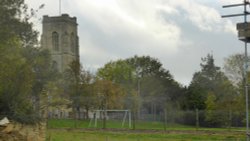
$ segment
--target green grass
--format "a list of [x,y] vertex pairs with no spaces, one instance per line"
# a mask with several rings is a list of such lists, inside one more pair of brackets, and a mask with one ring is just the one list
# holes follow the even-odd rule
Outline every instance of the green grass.
[[[75,120],[77,121],[70,119],[50,119],[48,122],[48,128],[53,128],[51,129],[58,128],[94,128],[101,128],[103,127],[103,123],[100,119],[99,122],[98,120],[97,127],[94,127],[93,122],[91,127],[90,125],[89,127],[89,120]],[[164,127],[162,122],[147,122],[137,121],[135,127],[137,129],[141,129],[160,130],[164,130]],[[171,123],[166,125],[166,130],[172,130],[170,131],[177,130],[186,130],[190,131],[190,130],[194,131],[197,129],[193,126],[191,126],[176,124]],[[122,121],[107,121],[106,126],[106,128],[111,128],[126,129],[130,129],[133,127],[129,128],[127,121],[124,126],[123,128],[122,125]],[[227,131],[230,129],[226,128],[202,128],[202,127],[198,129],[200,130],[204,130],[219,131]],[[236,131],[243,131],[246,129],[244,128],[232,128],[229,130]]]
[[175,124],[168,124],[165,132],[161,122],[136,122],[136,130],[129,129],[128,124],[122,128],[121,125],[121,121],[107,121],[107,128],[112,128],[112,130],[108,129],[106,130],[102,130],[102,123],[100,120],[97,127],[89,127],[89,121],[85,121],[81,120],[76,121],[76,129],[75,126],[75,120],[53,120],[49,120],[49,128],[47,133],[48,141],[241,141],[245,140],[245,135],[244,128],[231,128],[230,132],[227,128],[200,128],[197,132],[195,127]]
[[136,133],[130,132],[121,132],[99,131],[90,131],[64,130],[60,130],[50,129],[48,132],[48,141],[241,141],[245,140],[245,138],[243,134],[228,133],[220,134],[216,133],[210,134],[212,133],[198,133],[200,132],[194,133],[196,132],[189,134],[183,133],[177,132],[179,133],[167,133],[161,132],[163,133],[159,133],[139,132],[141,133],[135,132]]

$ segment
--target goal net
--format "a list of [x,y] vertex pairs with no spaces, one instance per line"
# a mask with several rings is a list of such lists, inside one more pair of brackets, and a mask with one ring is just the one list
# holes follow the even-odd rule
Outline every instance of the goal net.
[[89,123],[89,127],[97,127],[98,122],[99,120],[103,120],[105,117],[107,121],[120,121],[121,127],[124,127],[127,122],[129,128],[131,128],[131,111],[129,110],[95,110],[91,113],[93,114],[89,117],[91,118]]

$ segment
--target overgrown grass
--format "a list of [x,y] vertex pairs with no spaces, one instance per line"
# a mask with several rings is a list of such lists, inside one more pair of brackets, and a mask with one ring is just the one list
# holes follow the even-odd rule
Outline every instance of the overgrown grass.
[[89,126],[89,121],[85,120],[76,120],[78,121],[70,120],[66,120],[52,119],[54,120],[49,120],[48,125],[49,128],[47,134],[48,141],[202,141],[241,141],[245,140],[245,133],[243,128],[231,128],[230,132],[228,128],[200,128],[197,132],[195,127],[175,124],[167,124],[166,131],[164,131],[163,123],[159,122],[136,122],[136,130],[129,129],[128,122],[123,128],[120,121],[107,121],[107,128],[112,128],[112,130],[104,130],[100,129],[103,127],[102,121],[98,121],[97,127]]
[[244,141],[246,137],[242,134],[234,134],[226,133],[222,134],[214,133],[215,134],[207,133],[198,133],[200,132],[190,134],[182,133],[169,133],[165,132],[159,133],[139,132],[141,133],[135,132],[136,133],[130,132],[121,132],[99,131],[88,131],[66,130],[56,130],[50,129],[48,132],[48,141]]
[[[50,119],[48,122],[48,128],[53,128],[51,129],[58,128],[94,128],[92,129],[99,128],[103,128],[103,122],[102,120],[98,120],[96,128],[93,121],[91,125],[89,120],[82,120],[62,119]],[[149,122],[137,121],[135,125],[135,129],[157,130],[164,130],[164,124],[161,122]],[[167,123],[166,130],[174,131],[172,130],[183,130],[194,131],[198,129],[197,128],[193,126],[182,125],[178,124],[169,123],[168,125]],[[127,121],[124,125],[124,127],[122,127],[122,121],[110,121],[108,120],[106,124],[106,128],[131,129],[132,129],[133,124],[130,128],[128,123]],[[216,131],[244,131],[245,129],[243,128],[233,127],[229,129],[230,128],[205,128],[201,127],[197,130]]]

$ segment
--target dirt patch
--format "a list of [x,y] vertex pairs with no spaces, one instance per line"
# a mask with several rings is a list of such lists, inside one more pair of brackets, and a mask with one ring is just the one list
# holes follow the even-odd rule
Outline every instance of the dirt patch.
[[45,141],[45,132],[46,126],[45,124],[29,125],[25,125],[18,123],[13,122],[11,123],[10,123],[5,126],[0,126],[0,141]]
[[26,140],[25,136],[22,135],[16,131],[8,133],[6,133],[0,132],[0,141],[27,141],[27,138]]

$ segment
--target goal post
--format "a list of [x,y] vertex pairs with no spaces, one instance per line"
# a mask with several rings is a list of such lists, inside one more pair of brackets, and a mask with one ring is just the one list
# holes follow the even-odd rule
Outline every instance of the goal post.
[[92,115],[89,123],[89,127],[97,127],[98,119],[103,119],[104,117],[108,120],[114,118],[112,117],[111,117],[109,113],[114,113],[112,114],[117,113],[117,114],[119,113],[121,114],[122,112],[123,115],[121,119],[122,120],[121,125],[121,127],[124,127],[127,119],[129,128],[131,128],[131,111],[129,110],[113,110],[115,109],[111,110],[109,109],[107,110],[94,110],[93,113],[93,117]]

